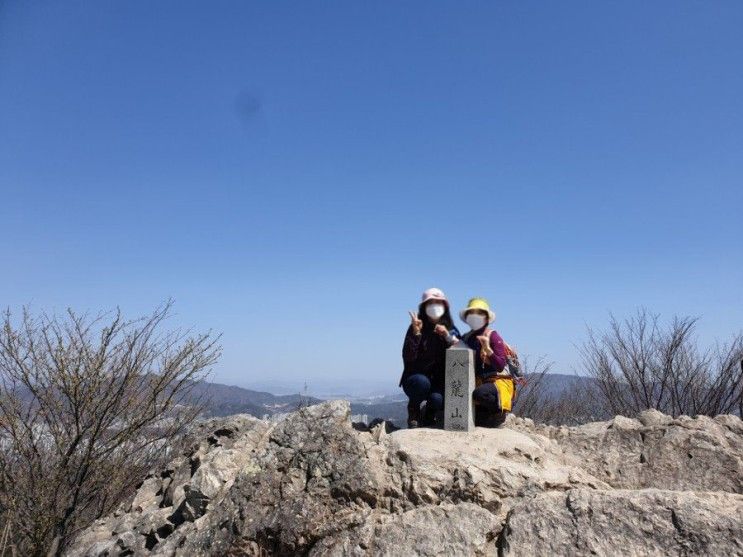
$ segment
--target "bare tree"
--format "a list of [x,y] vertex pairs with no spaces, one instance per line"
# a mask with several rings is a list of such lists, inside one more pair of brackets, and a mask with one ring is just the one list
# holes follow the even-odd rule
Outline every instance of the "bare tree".
[[635,415],[644,409],[656,409],[671,415],[713,415],[743,411],[743,335],[737,334],[730,342],[702,351],[698,347],[694,332],[697,320],[690,317],[675,317],[666,328],[661,325],[659,316],[642,309],[629,319],[620,322],[612,315],[609,330],[601,334],[589,329],[589,339],[581,348],[584,371],[596,380],[601,404],[613,414]]
[[0,335],[0,521],[4,519],[3,542],[20,554],[60,555],[77,532],[97,518],[113,511],[132,491],[151,466],[166,456],[166,441],[183,432],[200,410],[190,397],[192,387],[219,357],[218,338],[210,333],[194,335],[177,331],[161,333],[160,329],[172,306],[170,301],[145,318],[127,322],[118,311],[91,318],[69,310],[64,317],[42,315],[34,318],[26,309],[16,325],[9,310],[5,312]]
[[520,416],[536,419],[540,409],[548,398],[548,394],[545,389],[547,381],[544,379],[551,367],[551,363],[546,361],[545,357],[541,357],[533,362],[528,356],[523,358],[522,364],[524,379],[521,385],[517,387],[517,397],[513,408],[513,412]]
[[532,364],[527,356],[523,363],[525,374],[525,385],[519,388],[519,392],[513,412],[519,416],[532,419],[536,422],[554,425],[573,425],[606,418],[606,411],[598,402],[593,382],[580,377],[566,380],[559,385],[549,379],[551,364],[543,358],[539,358]]

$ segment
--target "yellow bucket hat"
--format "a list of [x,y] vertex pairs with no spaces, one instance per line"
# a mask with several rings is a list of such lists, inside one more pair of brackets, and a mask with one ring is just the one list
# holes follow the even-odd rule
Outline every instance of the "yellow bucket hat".
[[459,313],[460,318],[465,322],[466,315],[469,311],[476,310],[482,310],[487,312],[489,317],[489,323],[494,321],[496,316],[494,312],[490,308],[488,302],[485,298],[476,297],[470,299],[466,308]]

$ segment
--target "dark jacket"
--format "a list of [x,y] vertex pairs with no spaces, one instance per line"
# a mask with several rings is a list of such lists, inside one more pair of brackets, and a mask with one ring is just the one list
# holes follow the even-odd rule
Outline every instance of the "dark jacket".
[[463,340],[475,353],[475,360],[474,364],[476,377],[483,379],[502,373],[507,363],[507,358],[505,344],[502,338],[496,331],[492,330],[490,334],[490,343],[493,353],[485,364],[480,357],[481,346],[477,337],[483,334],[485,327],[476,331],[470,331],[464,335]]
[[[414,335],[412,325],[408,328],[404,341],[402,352],[404,368],[400,381],[400,387],[409,376],[415,374],[424,374],[431,380],[433,391],[443,393],[445,382],[445,354],[449,345],[447,341],[434,332],[434,326],[425,322],[420,335]],[[449,333],[460,337],[459,331],[454,326]]]

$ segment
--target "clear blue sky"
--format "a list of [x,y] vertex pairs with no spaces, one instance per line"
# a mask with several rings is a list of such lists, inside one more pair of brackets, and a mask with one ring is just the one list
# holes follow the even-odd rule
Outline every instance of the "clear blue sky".
[[425,287],[442,287],[458,309],[474,294],[488,297],[498,314],[496,328],[523,351],[555,360],[555,371],[571,371],[579,362],[574,345],[585,338],[585,324],[603,327],[610,311],[622,317],[643,305],[662,314],[700,315],[702,340],[723,339],[743,327],[743,245],[740,218],[743,192],[743,2],[691,2],[197,2],[0,0],[0,303],[17,310],[24,303],[41,310],[122,308],[128,315],[140,315],[171,296],[177,301],[174,325],[223,331],[224,356],[213,377],[219,381],[244,385],[279,383],[317,388],[336,382],[340,392],[378,382],[396,386],[407,316]]

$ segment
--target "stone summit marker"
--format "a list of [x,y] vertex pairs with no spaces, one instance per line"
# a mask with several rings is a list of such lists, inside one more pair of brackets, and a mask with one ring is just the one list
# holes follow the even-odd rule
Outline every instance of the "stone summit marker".
[[445,387],[444,418],[444,429],[454,431],[474,431],[474,412],[472,400],[472,393],[475,387],[474,368],[474,352],[470,349],[463,345],[454,345],[446,351]]

